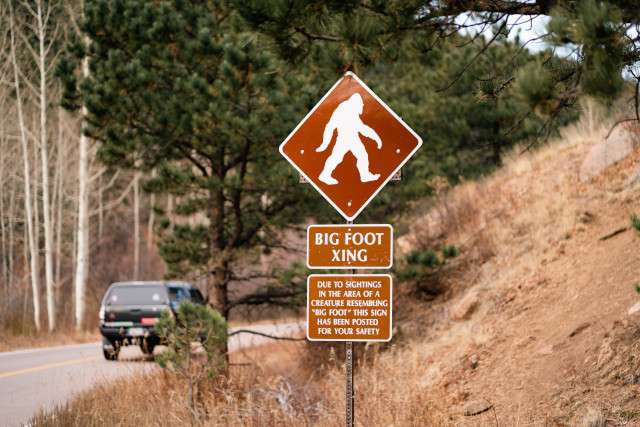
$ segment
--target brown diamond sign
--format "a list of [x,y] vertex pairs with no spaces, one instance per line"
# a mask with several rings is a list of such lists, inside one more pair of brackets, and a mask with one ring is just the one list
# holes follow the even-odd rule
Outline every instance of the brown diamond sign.
[[332,87],[291,133],[280,146],[280,152],[316,190],[320,192],[344,218],[350,221],[356,217],[422,144],[421,138],[410,128],[369,88],[354,73],[348,72]]

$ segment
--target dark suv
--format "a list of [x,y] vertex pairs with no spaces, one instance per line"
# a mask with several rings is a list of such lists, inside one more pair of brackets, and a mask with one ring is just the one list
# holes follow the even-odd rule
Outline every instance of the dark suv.
[[161,342],[154,329],[154,325],[160,317],[163,311],[168,310],[175,314],[179,303],[186,299],[198,304],[205,304],[203,296],[195,286],[185,282],[119,282],[111,285],[105,294],[100,310],[100,331],[103,337],[102,346],[105,359],[110,360],[117,360],[120,349],[124,343],[139,345],[144,354],[152,354],[155,346]]

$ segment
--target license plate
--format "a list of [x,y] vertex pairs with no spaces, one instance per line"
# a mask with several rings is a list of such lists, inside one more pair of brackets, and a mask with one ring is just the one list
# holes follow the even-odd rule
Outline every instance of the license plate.
[[143,336],[144,334],[144,329],[142,328],[129,328],[127,332],[127,335],[135,337]]

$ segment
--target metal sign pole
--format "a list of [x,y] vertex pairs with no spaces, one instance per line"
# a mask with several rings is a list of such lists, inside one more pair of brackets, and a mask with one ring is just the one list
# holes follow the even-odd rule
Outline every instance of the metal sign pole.
[[353,378],[353,342],[348,340],[345,344],[346,352],[346,427],[353,427],[354,425],[355,396]]
[[[345,352],[346,396],[346,427],[354,427],[355,411],[355,394],[354,387],[353,364],[353,358],[354,354],[353,349],[353,342],[348,340],[345,344]],[[356,269],[351,269],[350,271],[351,275],[356,273]],[[347,221],[347,225],[352,225],[354,221]]]

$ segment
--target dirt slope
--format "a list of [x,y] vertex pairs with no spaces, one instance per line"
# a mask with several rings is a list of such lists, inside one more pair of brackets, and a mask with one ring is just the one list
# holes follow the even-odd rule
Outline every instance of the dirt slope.
[[[560,140],[531,155],[514,155],[501,170],[481,183],[467,183],[450,191],[430,213],[415,224],[413,236],[402,242],[405,249],[432,246],[446,241],[460,245],[463,253],[442,274],[448,292],[434,301],[426,313],[419,314],[419,307],[398,307],[409,335],[416,339],[404,352],[416,357],[413,389],[434,405],[434,422],[457,425],[604,425],[640,425],[640,341],[640,315],[628,315],[629,308],[640,299],[633,288],[640,280],[640,235],[631,228],[603,241],[601,237],[630,224],[630,214],[640,212],[640,188],[625,188],[624,183],[640,162],[639,150],[585,184],[579,180],[580,165],[593,145],[603,139],[607,126],[584,122],[566,131]],[[494,407],[476,416],[463,416],[465,409],[472,412],[473,407]]]

